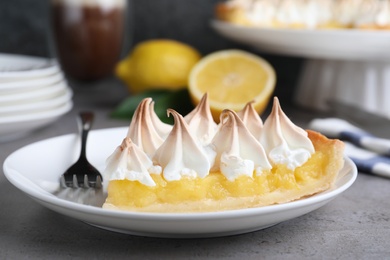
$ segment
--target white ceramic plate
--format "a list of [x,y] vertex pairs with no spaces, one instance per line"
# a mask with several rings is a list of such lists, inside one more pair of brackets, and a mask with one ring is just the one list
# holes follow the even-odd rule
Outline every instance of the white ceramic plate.
[[389,45],[390,47],[390,31],[368,31],[348,29],[336,30],[300,30],[255,28],[235,25],[217,20],[213,20],[210,25],[219,33],[223,36],[236,42],[243,43],[263,51],[279,54],[298,56],[309,58],[334,59],[351,60],[389,60],[390,56]]
[[43,86],[39,88],[14,93],[2,94],[0,92],[0,107],[23,103],[33,102],[50,99],[58,96],[64,93],[68,88],[66,82],[62,81],[53,85]]
[[[5,175],[11,183],[41,204],[60,213],[108,230],[138,235],[158,237],[184,237],[188,238],[224,236],[249,232],[262,229],[276,224],[308,213],[324,205],[351,186],[357,175],[357,170],[351,160],[347,159],[344,167],[341,171],[333,189],[327,191],[308,198],[289,203],[258,208],[206,213],[185,214],[143,213],[129,212],[110,210],[68,201],[54,196],[51,192],[57,188],[59,176],[74,162],[79,152],[78,139],[76,135],[71,134],[37,142],[20,149],[10,155],[5,161],[3,167]],[[105,160],[120,143],[127,131],[127,127],[92,131],[88,139],[87,154],[90,161],[100,170],[104,169]]]
[[64,77],[63,73],[56,73],[45,77],[40,77],[29,79],[25,79],[17,80],[10,82],[0,82],[0,95],[16,93],[17,92],[22,92],[28,90],[39,88],[43,86],[55,85],[56,84],[61,83],[59,82],[64,81]]
[[3,82],[15,80],[19,80],[22,78],[30,78],[41,77],[57,73],[61,70],[60,69],[56,61],[49,59],[44,58],[21,55],[0,53],[0,82]]
[[63,92],[56,96],[50,99],[44,100],[40,100],[32,102],[22,102],[17,104],[9,105],[0,105],[0,121],[6,117],[12,116],[12,117],[23,114],[23,115],[34,112],[41,112],[51,110],[61,106],[68,102],[72,98],[73,92],[70,88],[66,88]]
[[0,142],[4,142],[16,139],[21,137],[31,132],[32,131],[45,126],[53,122],[66,113],[70,111],[73,106],[73,102],[70,100],[62,105],[50,110],[37,112],[25,113],[19,115],[4,117],[0,117]]

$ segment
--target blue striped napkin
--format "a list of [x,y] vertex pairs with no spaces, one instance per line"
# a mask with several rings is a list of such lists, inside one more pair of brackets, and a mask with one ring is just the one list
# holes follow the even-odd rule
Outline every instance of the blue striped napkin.
[[319,132],[331,138],[337,138],[343,140],[346,146],[345,149],[345,155],[351,158],[359,170],[363,172],[370,173],[390,178],[390,152],[390,140],[376,137],[360,128],[357,127],[344,120],[337,118],[327,118],[325,119],[314,119],[309,124],[309,129]]

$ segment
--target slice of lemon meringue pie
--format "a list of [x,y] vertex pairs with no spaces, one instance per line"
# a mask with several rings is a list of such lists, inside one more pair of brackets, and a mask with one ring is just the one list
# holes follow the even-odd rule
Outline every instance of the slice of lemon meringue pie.
[[288,202],[312,195],[330,188],[343,164],[343,143],[338,140],[331,140],[316,132],[304,130],[293,124],[281,109],[278,99],[275,96],[272,111],[264,123],[249,102],[242,111],[237,113],[231,110],[222,111],[219,126],[213,120],[208,106],[207,93],[198,106],[189,114],[184,117],[174,110],[168,110],[168,114],[174,117],[174,126],[166,125],[159,120],[154,111],[152,99],[146,98],[141,102],[132,119],[128,133],[121,144],[107,160],[107,166],[104,172],[107,188],[108,196],[103,207],[134,211],[153,212],[205,212],[248,208]]

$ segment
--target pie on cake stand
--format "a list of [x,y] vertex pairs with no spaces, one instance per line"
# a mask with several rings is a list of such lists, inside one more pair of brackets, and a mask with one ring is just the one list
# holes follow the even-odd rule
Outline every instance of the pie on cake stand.
[[387,102],[387,97],[390,97],[390,31],[385,30],[379,31],[372,30],[346,29],[320,30],[310,29],[275,29],[255,28],[236,25],[218,20],[213,20],[210,25],[221,35],[234,41],[248,45],[262,51],[277,54],[306,58],[299,80],[294,99],[295,103],[304,107],[324,111],[328,110],[330,101],[348,104],[385,117],[390,118],[390,102]]

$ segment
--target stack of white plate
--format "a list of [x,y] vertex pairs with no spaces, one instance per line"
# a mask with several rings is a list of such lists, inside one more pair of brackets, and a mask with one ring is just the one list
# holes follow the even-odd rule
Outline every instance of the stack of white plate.
[[68,85],[60,68],[54,60],[20,55],[4,54],[0,54],[0,141],[4,141],[14,139],[53,122],[73,108],[71,88]]

